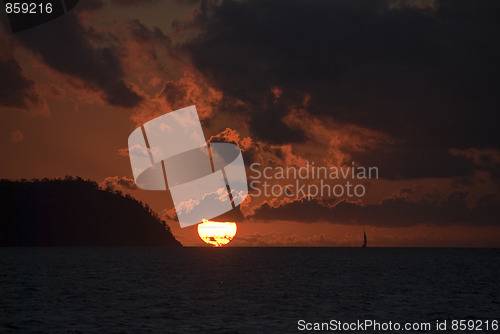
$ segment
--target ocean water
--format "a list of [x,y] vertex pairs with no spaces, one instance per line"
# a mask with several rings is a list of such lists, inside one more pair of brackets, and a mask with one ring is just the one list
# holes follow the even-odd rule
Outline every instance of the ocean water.
[[[0,333],[299,333],[298,324],[300,319],[310,323],[334,320],[345,322],[370,319],[382,322],[431,322],[447,320],[449,329],[452,319],[487,321],[500,320],[500,249],[320,248],[189,248],[177,249],[155,248],[0,248]],[[379,331],[343,330],[339,333],[392,333],[408,333],[412,331]],[[487,330],[483,327],[482,333],[500,333],[500,330]],[[475,333],[479,331],[449,331],[455,333]]]

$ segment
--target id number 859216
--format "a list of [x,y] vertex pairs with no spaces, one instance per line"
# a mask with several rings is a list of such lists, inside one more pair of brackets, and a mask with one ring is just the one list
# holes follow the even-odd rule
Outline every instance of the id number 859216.
[[51,2],[5,2],[5,12],[8,14],[21,14],[19,13],[28,14],[49,14],[53,12],[53,7]]

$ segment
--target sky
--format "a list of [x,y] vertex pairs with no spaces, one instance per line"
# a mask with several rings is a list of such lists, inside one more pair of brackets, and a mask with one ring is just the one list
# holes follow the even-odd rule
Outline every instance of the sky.
[[[133,180],[127,146],[128,135],[136,128],[159,115],[195,104],[207,139],[238,144],[243,153],[248,180],[254,182],[241,209],[244,217],[230,246],[361,246],[365,230],[371,247],[500,247],[500,136],[497,114],[500,109],[500,4],[496,1],[387,0],[383,1],[265,0],[211,1],[85,0],[65,15],[34,28],[12,34],[5,12],[0,14],[0,178],[21,179],[79,176],[128,194],[149,205],[168,223],[177,239],[187,246],[203,246],[194,226],[180,229],[168,192],[138,190]],[[356,172],[340,178],[284,177],[275,174],[281,169],[314,168]],[[322,186],[343,190],[344,194],[315,194]],[[363,177],[357,171],[375,167],[378,177]],[[347,196],[347,182],[358,190],[358,195]],[[264,195],[264,181],[276,192]]]

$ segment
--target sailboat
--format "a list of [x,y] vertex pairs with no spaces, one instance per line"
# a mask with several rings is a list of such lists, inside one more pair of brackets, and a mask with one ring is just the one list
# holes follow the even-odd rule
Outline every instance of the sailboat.
[[364,242],[362,246],[364,248],[368,247],[367,246],[367,240],[366,233],[364,230]]

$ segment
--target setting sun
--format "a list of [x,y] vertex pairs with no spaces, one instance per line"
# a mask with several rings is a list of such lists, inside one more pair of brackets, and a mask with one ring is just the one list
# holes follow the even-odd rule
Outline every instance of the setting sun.
[[216,247],[220,247],[226,245],[232,240],[235,235],[237,231],[237,227],[236,223],[232,222],[218,222],[203,220],[203,223],[198,224],[198,233],[200,237],[203,241]]

